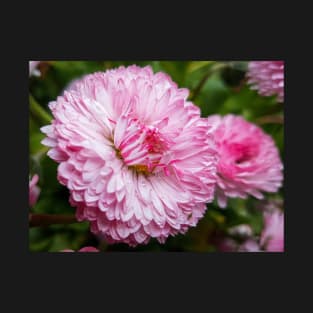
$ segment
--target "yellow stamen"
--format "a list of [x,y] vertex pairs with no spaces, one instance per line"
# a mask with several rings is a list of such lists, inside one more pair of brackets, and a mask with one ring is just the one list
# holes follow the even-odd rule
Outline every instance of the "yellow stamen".
[[129,167],[132,168],[136,171],[140,173],[144,173],[147,174],[149,173],[148,168],[146,165],[134,165]]

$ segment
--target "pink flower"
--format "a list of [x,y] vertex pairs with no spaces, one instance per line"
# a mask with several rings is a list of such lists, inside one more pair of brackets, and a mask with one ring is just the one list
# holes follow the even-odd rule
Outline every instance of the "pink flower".
[[[100,251],[96,248],[91,246],[86,246],[88,247],[84,247],[77,251],[80,252],[98,252]],[[70,249],[66,249],[64,250],[60,251],[62,252],[75,252],[74,250]]]
[[272,213],[264,212],[264,228],[262,232],[260,242],[266,251],[273,252],[284,252],[284,213],[278,210]]
[[257,240],[252,238],[249,238],[240,243],[235,240],[232,238],[227,237],[222,239],[218,242],[216,247],[218,252],[258,252],[262,251]]
[[251,61],[248,65],[247,77],[248,79],[248,84],[252,84],[251,89],[257,89],[260,95],[264,96],[268,96],[277,95],[277,99],[280,103],[284,101],[284,61]]
[[208,121],[215,129],[214,136],[218,147],[220,158],[217,169],[218,178],[217,179],[216,194],[219,206],[223,208],[227,206],[227,197],[234,198],[246,198],[249,194],[259,199],[263,198],[262,192],[276,192],[282,184],[283,176],[282,172],[283,166],[279,156],[279,152],[272,138],[268,135],[264,133],[262,129],[238,116],[230,114],[223,117],[218,115],[213,115],[208,117]]
[[259,244],[256,240],[249,238],[251,239],[248,239],[239,245],[237,249],[238,252],[261,252],[261,250]]
[[51,148],[47,155],[61,164],[58,167],[58,180],[70,189],[70,203],[77,208],[76,215],[78,219],[90,221],[91,231],[105,239],[110,243],[123,242],[133,246],[147,242],[152,237],[163,243],[168,236],[186,232],[190,226],[195,226],[206,210],[206,203],[213,200],[216,172],[217,154],[210,128],[206,120],[201,118],[199,108],[186,100],[189,93],[187,89],[179,89],[169,76],[161,72],[154,74],[150,67],[141,68],[134,65],[88,75],[49,105],[54,117],[51,125],[43,127],[42,131],[48,135],[42,142]]
[[36,69],[36,68],[40,62],[41,61],[29,61],[29,76],[33,75],[38,76],[39,76],[40,72],[37,70]]
[[36,173],[29,182],[29,203],[30,207],[34,206],[36,204],[38,197],[40,193],[40,188],[36,185],[39,180],[39,177]]

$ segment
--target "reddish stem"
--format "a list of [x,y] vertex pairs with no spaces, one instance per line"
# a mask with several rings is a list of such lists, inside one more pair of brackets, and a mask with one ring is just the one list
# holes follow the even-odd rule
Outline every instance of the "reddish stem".
[[75,215],[49,214],[29,214],[29,227],[47,226],[55,224],[70,224],[80,222],[76,219]]

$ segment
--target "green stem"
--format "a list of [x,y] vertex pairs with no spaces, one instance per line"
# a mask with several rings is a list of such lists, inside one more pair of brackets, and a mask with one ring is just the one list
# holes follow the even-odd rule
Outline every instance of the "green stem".
[[52,118],[50,114],[43,109],[39,104],[33,97],[30,93],[29,95],[29,99],[30,109],[31,114],[39,121],[41,125],[45,125],[51,123]]

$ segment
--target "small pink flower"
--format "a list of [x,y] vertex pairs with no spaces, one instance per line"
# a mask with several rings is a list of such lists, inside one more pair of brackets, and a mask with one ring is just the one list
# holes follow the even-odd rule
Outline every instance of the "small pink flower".
[[39,177],[36,173],[29,182],[29,203],[30,207],[34,206],[36,204],[38,197],[40,193],[40,189],[37,185],[37,184],[39,180]]
[[147,243],[152,236],[163,244],[168,236],[186,232],[190,226],[195,226],[206,210],[206,203],[213,200],[216,177],[217,152],[207,121],[201,118],[199,108],[187,100],[189,90],[178,88],[168,75],[161,72],[154,74],[150,66],[142,68],[134,65],[87,75],[77,82],[49,105],[54,117],[51,125],[43,127],[42,130],[47,136],[42,143],[52,148],[47,154],[58,163],[58,180],[70,189],[70,203],[77,208],[76,215],[78,219],[90,221],[91,231],[105,239],[110,243],[123,242],[133,246]]
[[29,61],[29,76],[33,75],[38,76],[40,75],[40,73],[36,68],[40,62],[41,61]]
[[261,250],[258,242],[255,240],[251,238],[249,239],[248,239],[239,245],[237,249],[238,252],[261,252]]
[[[77,251],[80,252],[98,252],[100,251],[96,248],[91,246],[86,246],[88,247],[84,247]],[[75,252],[74,250],[70,249],[66,249],[64,250],[60,251],[62,252]]]
[[248,76],[248,84],[252,84],[251,89],[255,89],[258,90],[259,94],[263,96],[269,96],[276,95],[278,96],[277,100],[280,102],[284,102],[284,61],[251,61],[248,65],[247,78]]
[[272,213],[264,212],[264,228],[262,232],[260,242],[266,251],[273,252],[284,252],[284,213],[278,210]]
[[224,208],[227,204],[227,197],[234,198],[246,198],[249,194],[259,199],[263,198],[262,192],[275,192],[281,187],[283,178],[282,170],[283,166],[279,156],[279,152],[272,138],[268,134],[264,133],[262,129],[238,116],[230,114],[223,117],[218,115],[213,115],[208,118],[208,122],[214,127],[214,135],[218,148],[220,158],[217,169],[218,174],[216,190],[216,196],[220,207]]

